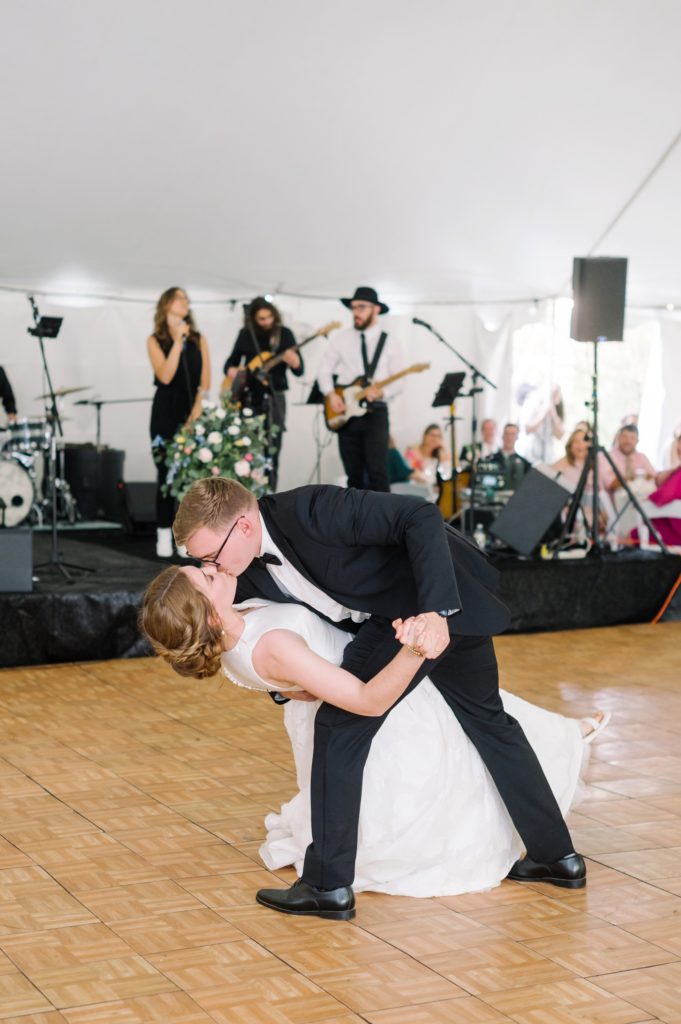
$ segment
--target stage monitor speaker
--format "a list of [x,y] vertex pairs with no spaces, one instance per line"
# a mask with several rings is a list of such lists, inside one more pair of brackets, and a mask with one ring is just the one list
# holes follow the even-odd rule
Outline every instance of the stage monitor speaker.
[[621,341],[623,337],[627,270],[627,259],[611,257],[587,257],[573,259],[573,297],[574,301],[571,323],[571,338],[580,341],[591,341],[602,340]]
[[121,498],[122,506],[123,521],[129,533],[152,533],[156,527],[156,483],[150,482],[126,482],[120,481],[118,487]]
[[32,543],[33,535],[32,530],[19,528],[0,528],[0,593],[28,593],[33,591],[33,547]]
[[490,527],[490,533],[521,554],[528,556],[537,548],[547,531],[571,496],[570,492],[542,473],[531,468],[516,491]]

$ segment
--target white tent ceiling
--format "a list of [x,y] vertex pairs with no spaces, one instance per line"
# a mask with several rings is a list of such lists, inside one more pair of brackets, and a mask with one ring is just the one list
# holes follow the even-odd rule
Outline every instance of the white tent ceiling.
[[[348,1],[331,5],[313,1],[123,0],[107,4],[90,0],[5,0],[0,78],[5,102],[0,285],[66,291],[154,295],[173,282],[200,294],[247,296],[266,290],[324,296],[344,294],[358,282],[375,283],[390,299],[487,302],[568,292],[572,256],[587,253],[653,169],[681,128],[680,4],[674,0],[494,0]],[[636,304],[681,303],[681,209],[677,200],[681,145],[668,157],[595,252],[630,258],[629,301]]]

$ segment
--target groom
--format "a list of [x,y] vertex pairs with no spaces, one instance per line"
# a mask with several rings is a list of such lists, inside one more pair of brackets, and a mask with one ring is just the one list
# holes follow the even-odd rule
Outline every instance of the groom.
[[[419,615],[424,628],[421,646],[427,657],[407,692],[428,675],[481,755],[529,854],[514,865],[508,877],[521,881],[542,881],[573,888],[583,887],[587,875],[583,859],[574,852],[570,836],[542,769],[519,724],[505,712],[499,695],[498,670],[491,636],[508,628],[509,612],[493,593],[498,575],[477,547],[444,523],[435,504],[405,496],[327,486],[307,486],[257,499],[237,481],[214,477],[196,481],[182,501],[173,527],[176,545],[186,545],[189,555],[238,577],[237,600],[260,597],[279,602],[296,601],[356,634],[345,650],[342,667],[366,681],[388,663],[400,645],[391,624],[394,619]],[[354,917],[353,883],[363,771],[373,737],[386,717],[365,718],[323,703],[316,714],[311,785],[312,842],[307,850],[301,879],[287,890],[260,890],[257,902],[286,913],[345,919]]]

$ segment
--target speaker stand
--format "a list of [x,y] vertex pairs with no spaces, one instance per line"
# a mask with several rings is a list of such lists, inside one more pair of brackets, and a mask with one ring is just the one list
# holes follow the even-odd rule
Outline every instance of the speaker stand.
[[626,505],[632,504],[641,517],[663,553],[668,554],[668,550],[653,524],[612,459],[609,453],[599,444],[598,429],[598,353],[599,339],[593,341],[594,349],[594,358],[591,401],[586,403],[592,410],[593,418],[592,441],[577,486],[568,503],[567,515],[556,546],[553,552],[553,558],[557,557],[573,527],[578,511],[583,510],[582,499],[590,474],[592,481],[592,520],[590,524],[584,514],[586,532],[591,541],[588,556],[601,556],[608,545],[600,538],[599,523],[599,455],[603,455],[629,500]]

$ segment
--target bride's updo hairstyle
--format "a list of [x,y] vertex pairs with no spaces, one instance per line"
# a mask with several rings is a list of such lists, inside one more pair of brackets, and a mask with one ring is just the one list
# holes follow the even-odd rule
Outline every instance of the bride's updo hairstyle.
[[144,594],[139,620],[140,629],[148,637],[156,654],[162,657],[179,675],[201,679],[215,675],[220,670],[220,659],[223,652],[221,623],[208,599],[194,587],[186,575],[176,565],[167,568],[149,584]]

